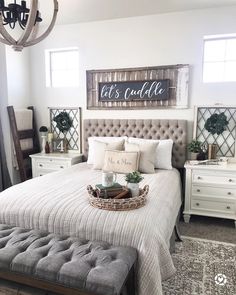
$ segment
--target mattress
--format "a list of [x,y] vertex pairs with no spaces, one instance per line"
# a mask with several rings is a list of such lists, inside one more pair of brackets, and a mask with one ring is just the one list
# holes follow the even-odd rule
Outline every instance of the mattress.
[[[174,274],[175,270],[169,250],[169,242],[181,204],[181,185],[179,173],[176,169],[168,170],[157,170],[155,174],[145,174],[141,186],[148,184],[150,188],[147,203],[144,207],[135,210],[118,212],[101,210],[90,206],[86,189],[87,185],[94,185],[101,182],[101,171],[94,170],[86,163],[81,163],[64,170],[33,179],[9,188],[0,194],[0,223],[8,224],[28,228],[39,229],[65,235],[75,235],[85,239],[106,241],[115,245],[125,245],[134,247],[138,250],[137,279],[139,295],[157,295],[162,294],[161,282]],[[117,179],[119,183],[125,184],[124,175],[119,174]]]

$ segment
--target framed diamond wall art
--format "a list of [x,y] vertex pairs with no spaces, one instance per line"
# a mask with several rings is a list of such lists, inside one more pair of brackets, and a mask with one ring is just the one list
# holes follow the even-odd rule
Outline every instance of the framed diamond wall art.
[[50,127],[51,131],[53,134],[53,138],[56,140],[60,139],[64,139],[67,141],[68,145],[68,150],[72,150],[76,151],[81,152],[82,148],[81,147],[82,142],[81,139],[81,108],[75,108],[65,107],[59,108],[49,107],[50,123]]
[[[195,108],[194,131],[193,138],[205,144],[217,144],[217,156],[232,157],[236,157],[236,147],[235,143],[236,137],[236,106],[227,106],[218,105],[214,106],[196,106]],[[210,129],[213,132],[209,132]]]

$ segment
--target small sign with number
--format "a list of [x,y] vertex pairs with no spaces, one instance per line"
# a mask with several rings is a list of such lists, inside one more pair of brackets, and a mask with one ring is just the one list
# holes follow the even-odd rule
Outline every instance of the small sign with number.
[[66,141],[65,139],[53,139],[52,142],[52,151],[55,152],[59,152],[63,153],[67,152],[67,148]]

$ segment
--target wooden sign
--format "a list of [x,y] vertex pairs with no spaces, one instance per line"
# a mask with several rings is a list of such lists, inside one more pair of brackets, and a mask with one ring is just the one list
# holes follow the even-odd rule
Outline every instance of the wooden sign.
[[167,100],[169,97],[169,92],[170,82],[169,78],[164,80],[151,80],[139,81],[105,82],[99,83],[99,91],[98,100],[106,102],[107,101],[131,101],[162,100]]
[[93,110],[124,109],[143,109],[166,108],[184,108],[188,107],[188,94],[189,72],[189,65],[168,65],[166,66],[136,68],[112,69],[90,70],[86,72],[87,80],[87,109]]

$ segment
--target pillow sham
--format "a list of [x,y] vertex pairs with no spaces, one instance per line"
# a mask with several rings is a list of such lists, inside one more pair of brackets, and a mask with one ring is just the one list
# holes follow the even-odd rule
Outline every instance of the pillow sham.
[[123,141],[119,142],[113,142],[107,143],[105,142],[95,141],[93,142],[94,150],[94,162],[93,169],[100,170],[98,169],[102,169],[104,162],[104,158],[106,149],[115,150],[122,150],[124,146],[124,142]]
[[165,169],[169,170],[173,168],[172,165],[172,156],[173,140],[171,139],[161,140],[143,139],[131,137],[127,139],[129,143],[134,143],[138,144],[139,143],[150,142],[154,142],[158,143],[155,154],[155,160],[154,164],[155,168],[160,169]]
[[103,169],[105,171],[112,171],[118,173],[130,173],[134,171],[138,170],[139,164],[139,152],[137,151],[127,151],[107,150],[106,149],[105,154]]
[[155,165],[154,167],[155,159],[155,154],[158,143],[153,142],[149,142],[137,143],[139,144],[125,142],[125,151],[139,151],[140,153],[139,165],[139,169],[138,169],[140,172],[149,174],[151,173],[155,173]]
[[88,154],[87,164],[94,164],[94,141],[98,141],[108,143],[118,142],[122,142],[124,145],[124,141],[128,138],[126,136],[120,137],[97,137],[93,136],[88,138],[88,143],[89,147]]

